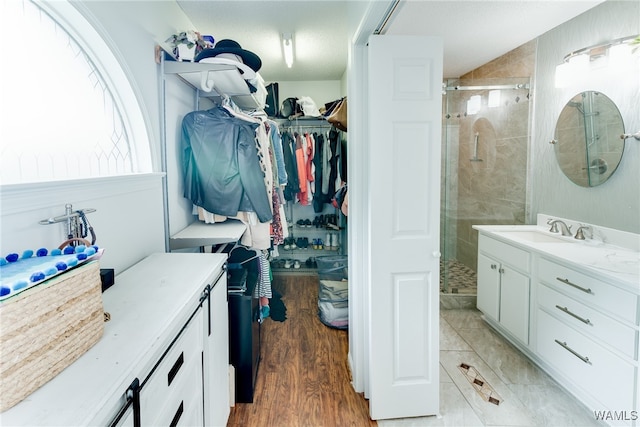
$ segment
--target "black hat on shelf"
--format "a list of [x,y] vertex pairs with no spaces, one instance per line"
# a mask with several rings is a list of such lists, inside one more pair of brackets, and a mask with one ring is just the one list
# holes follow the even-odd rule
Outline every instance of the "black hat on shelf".
[[239,43],[233,40],[228,39],[224,39],[217,42],[215,46],[212,48],[203,49],[195,58],[195,62],[200,62],[202,59],[215,57],[219,56],[230,59],[231,55],[235,55],[238,61],[246,65],[254,71],[257,72],[261,67],[262,63],[260,58],[254,53],[245,49],[243,49]]

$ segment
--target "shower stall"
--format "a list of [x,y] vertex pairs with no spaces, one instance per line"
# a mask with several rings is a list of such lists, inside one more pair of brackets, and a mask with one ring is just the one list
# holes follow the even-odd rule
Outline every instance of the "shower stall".
[[440,285],[442,294],[461,294],[476,296],[477,232],[471,226],[479,224],[525,224],[526,209],[527,164],[530,129],[530,113],[529,78],[503,78],[497,79],[449,80],[444,82],[443,116],[441,200],[441,270]]

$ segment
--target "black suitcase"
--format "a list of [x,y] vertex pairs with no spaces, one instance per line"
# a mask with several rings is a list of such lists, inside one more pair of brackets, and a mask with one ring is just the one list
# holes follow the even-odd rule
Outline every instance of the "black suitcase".
[[266,87],[267,93],[265,111],[269,117],[277,117],[279,113],[279,105],[278,82],[268,84]]

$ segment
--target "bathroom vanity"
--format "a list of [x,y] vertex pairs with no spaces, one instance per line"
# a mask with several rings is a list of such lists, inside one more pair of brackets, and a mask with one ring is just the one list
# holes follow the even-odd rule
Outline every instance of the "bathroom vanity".
[[3,425],[22,426],[52,426],[107,425],[128,426],[155,425],[226,425],[229,411],[228,317],[225,254],[159,253],[148,257],[116,276],[115,285],[103,293],[103,307],[111,319],[105,323],[104,334],[99,342],[56,377],[15,406],[0,415]]
[[[478,286],[477,306],[488,323],[592,410],[604,412],[610,425],[640,425],[639,341],[640,309],[640,235],[548,216],[540,214],[536,226],[473,226],[479,231]],[[573,230],[569,236],[550,232],[549,222],[555,219],[563,222]],[[583,240],[573,237],[581,225],[587,237]]]

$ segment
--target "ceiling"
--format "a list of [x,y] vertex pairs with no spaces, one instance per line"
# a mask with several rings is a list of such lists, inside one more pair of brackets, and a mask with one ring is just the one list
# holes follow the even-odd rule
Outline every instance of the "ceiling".
[[[340,80],[346,68],[349,33],[349,14],[358,0],[284,0],[208,0],[177,0],[179,5],[199,32],[212,35],[216,40],[233,39],[246,49],[259,55],[263,64],[260,73],[266,82],[285,81]],[[458,77],[500,56],[597,5],[604,0],[497,0],[477,0],[469,1],[447,0],[401,0],[384,29],[382,34],[442,36],[444,46],[444,77]],[[284,63],[281,46],[281,33],[294,33],[294,66],[289,70]]]

